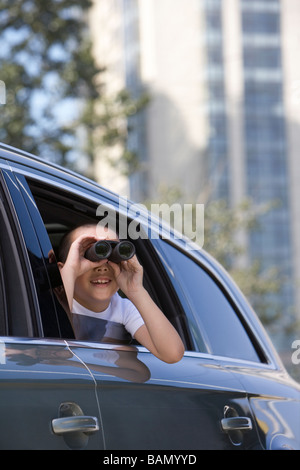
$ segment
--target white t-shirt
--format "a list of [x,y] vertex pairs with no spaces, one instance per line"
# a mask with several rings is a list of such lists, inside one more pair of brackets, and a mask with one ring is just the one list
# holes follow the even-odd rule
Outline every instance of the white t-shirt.
[[139,312],[129,299],[121,298],[117,292],[112,298],[108,307],[105,311],[99,312],[94,312],[84,307],[74,299],[72,311],[73,315],[73,326],[76,339],[99,341],[104,337],[108,337],[116,339],[125,340],[123,331],[125,326],[126,331],[133,337],[135,333],[144,323],[144,322]]

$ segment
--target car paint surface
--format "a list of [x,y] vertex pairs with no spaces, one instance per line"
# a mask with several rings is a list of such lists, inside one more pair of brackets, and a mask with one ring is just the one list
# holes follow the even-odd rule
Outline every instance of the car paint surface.
[[98,415],[98,408],[93,377],[83,363],[72,352],[66,343],[57,341],[42,341],[21,339],[1,338],[0,379],[0,443],[1,449],[9,450],[16,449],[53,449],[62,450],[68,448],[81,448],[84,442],[84,447],[88,449],[103,449],[103,435],[101,431],[89,437],[88,442],[82,440],[80,436],[67,437],[67,441],[63,438],[54,434],[51,426],[52,420],[59,417],[59,407],[64,403],[77,403],[87,415]]
[[[53,325],[54,338],[48,338],[43,329],[44,324],[42,298],[47,302],[47,315],[55,316],[51,295],[38,296],[37,291],[43,288],[38,282],[32,266],[41,272],[46,269],[45,260],[51,247],[44,233],[41,218],[25,179],[30,177],[91,201],[103,201],[126,213],[126,206],[121,207],[118,196],[79,176],[14,149],[1,145],[0,150],[0,170],[11,216],[18,227],[19,242],[24,248],[24,265],[33,301],[34,321],[28,328],[28,337],[0,337],[0,449],[65,449],[69,448],[104,449],[300,449],[300,387],[288,376],[259,320],[226,272],[203,250],[188,252],[188,258],[202,265],[240,311],[264,358],[260,363],[188,349],[178,364],[164,364],[142,347],[83,342],[60,338]],[[69,409],[72,416],[76,415],[78,406],[84,415],[96,417],[100,429],[90,433],[79,432],[56,435],[51,424],[61,414],[62,405]],[[153,240],[152,247],[162,261],[168,281],[165,288],[173,286],[185,311],[190,309],[188,296],[184,294],[182,279],[172,269],[172,260],[161,240]],[[228,417],[246,417],[252,425],[248,430],[223,431],[221,421]],[[174,237],[171,242],[174,249],[185,254],[186,244]],[[157,221],[157,230],[164,231]],[[19,318],[23,315],[21,304]]]

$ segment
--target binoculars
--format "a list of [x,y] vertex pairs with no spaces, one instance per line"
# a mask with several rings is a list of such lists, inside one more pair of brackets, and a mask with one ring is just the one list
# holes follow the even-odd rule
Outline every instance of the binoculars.
[[130,259],[134,256],[135,252],[135,248],[132,242],[126,240],[125,241],[100,240],[93,244],[85,253],[85,257],[89,260],[95,262],[103,259],[107,259],[115,263],[119,263]]

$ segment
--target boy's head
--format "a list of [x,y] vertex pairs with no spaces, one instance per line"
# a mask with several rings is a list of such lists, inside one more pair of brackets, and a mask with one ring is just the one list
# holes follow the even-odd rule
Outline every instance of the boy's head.
[[[98,262],[92,262],[85,260],[87,268],[84,273],[77,276],[74,286],[74,298],[84,307],[95,312],[100,312],[104,310],[108,307],[111,298],[118,290],[118,285],[115,278],[114,268],[106,260],[102,260]],[[111,230],[94,224],[88,224],[76,228],[64,236],[60,245],[58,256],[59,265],[61,269],[66,263],[71,245],[77,238],[85,236],[88,237],[93,237],[98,240],[104,239],[111,240],[118,240],[117,234]]]
[[112,230],[106,227],[102,227],[101,225],[97,224],[84,224],[73,229],[66,233],[62,238],[58,249],[57,260],[62,263],[65,263],[68,255],[71,244],[73,243],[75,239],[84,234],[89,234],[89,236],[93,236],[99,240],[106,239],[114,240],[118,240],[118,235]]

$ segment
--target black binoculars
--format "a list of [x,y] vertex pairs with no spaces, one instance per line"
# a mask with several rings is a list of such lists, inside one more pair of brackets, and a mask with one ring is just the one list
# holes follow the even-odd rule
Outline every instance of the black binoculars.
[[85,253],[85,258],[91,261],[95,262],[103,259],[107,259],[115,263],[119,263],[130,259],[134,256],[135,252],[135,248],[132,242],[126,240],[122,241],[104,240],[100,240],[93,244]]

